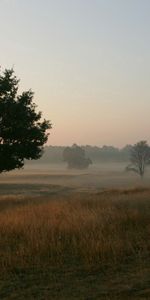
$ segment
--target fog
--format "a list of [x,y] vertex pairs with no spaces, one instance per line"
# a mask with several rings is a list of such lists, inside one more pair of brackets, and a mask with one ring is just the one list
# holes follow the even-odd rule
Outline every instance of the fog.
[[124,162],[114,163],[114,162],[94,164],[85,170],[71,170],[67,168],[65,163],[62,162],[61,164],[38,164],[30,165],[26,164],[24,168],[25,169],[17,170],[1,174],[1,183],[0,194],[3,195],[25,195],[48,196],[52,194],[58,194],[69,193],[70,191],[81,192],[87,191],[96,192],[102,191],[106,189],[110,189],[133,188],[143,186],[149,186],[150,177],[150,173],[149,169],[146,170],[144,179],[142,181],[137,174],[128,172],[125,171],[126,163]]

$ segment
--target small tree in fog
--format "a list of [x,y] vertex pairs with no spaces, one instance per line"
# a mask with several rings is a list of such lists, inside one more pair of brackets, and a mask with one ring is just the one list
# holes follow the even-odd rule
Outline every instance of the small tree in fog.
[[140,175],[141,178],[143,178],[145,171],[146,165],[147,167],[150,163],[150,148],[146,141],[141,141],[137,143],[132,147],[130,155],[130,159],[131,163],[127,166],[126,170],[128,171],[132,171]]
[[89,165],[93,163],[92,162],[91,159],[87,158],[86,158],[85,154],[85,150],[78,146],[78,145],[75,144],[71,147],[66,147],[63,152],[63,158],[68,164],[68,168],[81,169],[89,168],[88,167]]

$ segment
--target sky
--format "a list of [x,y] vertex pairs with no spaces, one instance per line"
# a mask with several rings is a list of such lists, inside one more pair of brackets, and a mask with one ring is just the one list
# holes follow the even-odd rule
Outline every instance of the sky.
[[143,139],[150,142],[150,19],[150,0],[144,0],[25,0],[0,0],[0,63],[2,70],[13,67],[16,75],[20,80],[20,92],[31,88],[34,92],[34,101],[42,112],[44,118],[51,120],[53,127],[48,141],[48,145],[70,145],[74,143],[81,145],[89,144],[98,146],[107,145],[113,145],[121,147],[127,144],[133,144]]

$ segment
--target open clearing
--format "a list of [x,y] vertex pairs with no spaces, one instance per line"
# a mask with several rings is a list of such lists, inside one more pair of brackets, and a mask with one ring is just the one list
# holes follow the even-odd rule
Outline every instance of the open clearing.
[[23,299],[52,300],[68,300],[77,299],[81,300],[118,299],[122,300],[131,299],[150,299],[150,196],[149,173],[148,171],[143,182],[135,175],[125,173],[123,164],[113,164],[109,166],[94,167],[85,171],[71,171],[64,168],[53,167],[53,169],[34,167],[1,175],[0,206],[0,299],[19,300]]
[[93,164],[89,169],[85,170],[68,170],[64,164],[58,165],[27,165],[25,169],[1,174],[0,187],[0,194],[3,195],[25,195],[48,196],[55,193],[60,194],[73,190],[78,191],[99,191],[107,189],[126,188],[133,188],[139,186],[150,187],[150,170],[148,169],[146,173],[143,182],[137,174],[132,173],[128,173],[124,170],[127,164],[123,163],[110,163],[106,164],[102,163],[103,164],[95,165]]

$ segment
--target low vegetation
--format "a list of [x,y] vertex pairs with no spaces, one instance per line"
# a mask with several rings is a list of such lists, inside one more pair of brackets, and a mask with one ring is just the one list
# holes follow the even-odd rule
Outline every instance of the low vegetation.
[[[53,299],[149,299],[150,293],[148,278],[150,278],[150,256],[150,191],[147,189],[135,189],[131,190],[115,190],[95,194],[83,193],[62,197],[58,197],[31,199],[22,198],[17,200],[18,205],[13,205],[17,198],[1,198],[0,203],[0,267],[1,271],[0,280],[0,291],[1,299]],[[8,207],[4,205],[5,201],[9,203]],[[26,285],[22,286],[25,279]],[[12,287],[10,282],[13,282]]]

